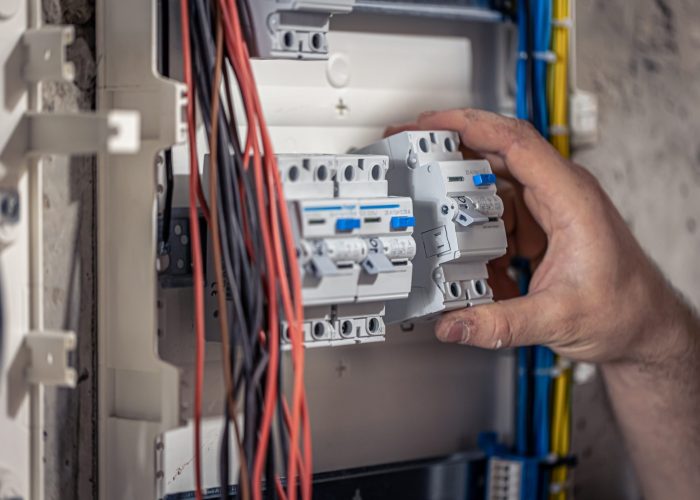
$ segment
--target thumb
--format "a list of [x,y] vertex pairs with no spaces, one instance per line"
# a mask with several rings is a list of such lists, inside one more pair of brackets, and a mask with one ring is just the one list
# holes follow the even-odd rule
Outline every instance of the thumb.
[[543,291],[526,296],[485,305],[481,305],[444,314],[436,325],[435,332],[438,339],[444,342],[455,342],[489,349],[531,345],[549,344],[556,341],[557,329],[555,325],[561,324],[557,318],[560,314],[556,307],[557,302],[549,297],[547,292]]

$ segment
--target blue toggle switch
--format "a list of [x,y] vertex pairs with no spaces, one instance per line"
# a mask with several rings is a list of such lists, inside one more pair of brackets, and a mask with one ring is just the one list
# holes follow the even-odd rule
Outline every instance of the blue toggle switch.
[[492,185],[496,183],[496,174],[477,174],[473,175],[473,179],[474,185],[478,187]]
[[391,218],[390,225],[391,229],[398,230],[402,230],[411,227],[415,226],[415,217],[411,216],[395,216]]
[[354,218],[340,218],[336,220],[336,230],[339,231],[345,231],[343,232],[351,231],[354,229],[360,228],[361,224],[360,219]]

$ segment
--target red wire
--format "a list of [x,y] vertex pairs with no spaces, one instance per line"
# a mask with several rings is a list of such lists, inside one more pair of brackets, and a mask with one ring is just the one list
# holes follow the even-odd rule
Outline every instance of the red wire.
[[[192,76],[192,58],[190,52],[189,14],[187,6],[187,0],[180,0],[182,39],[182,52],[185,80],[187,87],[187,128],[189,143],[190,167],[189,212],[193,271],[194,293],[195,364],[194,405],[194,452],[195,474],[195,496],[198,500],[202,499],[202,393],[204,374],[204,289],[202,263],[202,248],[199,229],[199,218],[197,212],[197,201],[201,191],[197,158],[195,127],[195,94]],[[201,210],[205,210],[204,203]]]
[[[226,30],[226,44],[228,53],[238,80],[246,113],[248,129],[245,151],[246,165],[248,169],[248,155],[252,153],[255,182],[267,270],[268,313],[270,329],[269,343],[270,357],[269,373],[276,374],[279,364],[279,335],[276,309],[278,280],[285,316],[289,324],[294,374],[291,421],[289,425],[290,443],[290,457],[287,475],[289,500],[296,500],[296,474],[299,451],[300,431],[303,435],[304,449],[304,462],[299,464],[304,499],[311,496],[311,441],[303,382],[304,354],[302,340],[301,320],[303,316],[301,300],[301,289],[295,250],[280,178],[271,143],[264,119],[240,25],[240,20],[235,0],[219,0]],[[253,495],[256,500],[260,498],[260,491],[257,487],[261,480],[278,390],[276,376],[269,376],[267,380],[263,410],[253,471]],[[292,277],[290,290],[284,256],[285,252],[289,258]],[[262,176],[261,148],[258,142],[260,137],[262,141],[266,176]],[[262,205],[267,198],[269,206],[267,215]],[[283,241],[280,241],[280,220]]]

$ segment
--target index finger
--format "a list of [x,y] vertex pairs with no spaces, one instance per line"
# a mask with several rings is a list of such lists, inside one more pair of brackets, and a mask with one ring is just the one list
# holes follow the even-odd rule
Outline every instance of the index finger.
[[575,180],[574,175],[566,166],[566,162],[546,140],[527,122],[476,109],[461,109],[448,111],[425,113],[418,118],[418,125],[421,129],[444,130],[453,130],[458,132],[465,146],[487,157],[494,156],[502,159],[511,174],[524,186],[536,192],[548,192],[554,190],[556,186],[566,185]]

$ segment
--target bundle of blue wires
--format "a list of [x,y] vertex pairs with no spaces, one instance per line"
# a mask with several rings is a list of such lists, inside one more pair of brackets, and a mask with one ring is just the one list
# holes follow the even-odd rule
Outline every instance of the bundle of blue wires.
[[[547,100],[547,69],[552,31],[551,26],[552,0],[518,0],[519,55],[516,70],[516,114],[518,118],[532,121],[536,128],[544,137],[548,137],[549,127]],[[518,455],[544,459],[549,455],[550,447],[552,370],[555,360],[554,353],[545,346],[519,348],[517,354],[517,370],[516,433],[515,450]],[[521,296],[528,293],[530,271],[529,262],[518,259],[514,263],[519,272],[519,285]],[[548,474],[542,473],[536,498],[548,498]]]

